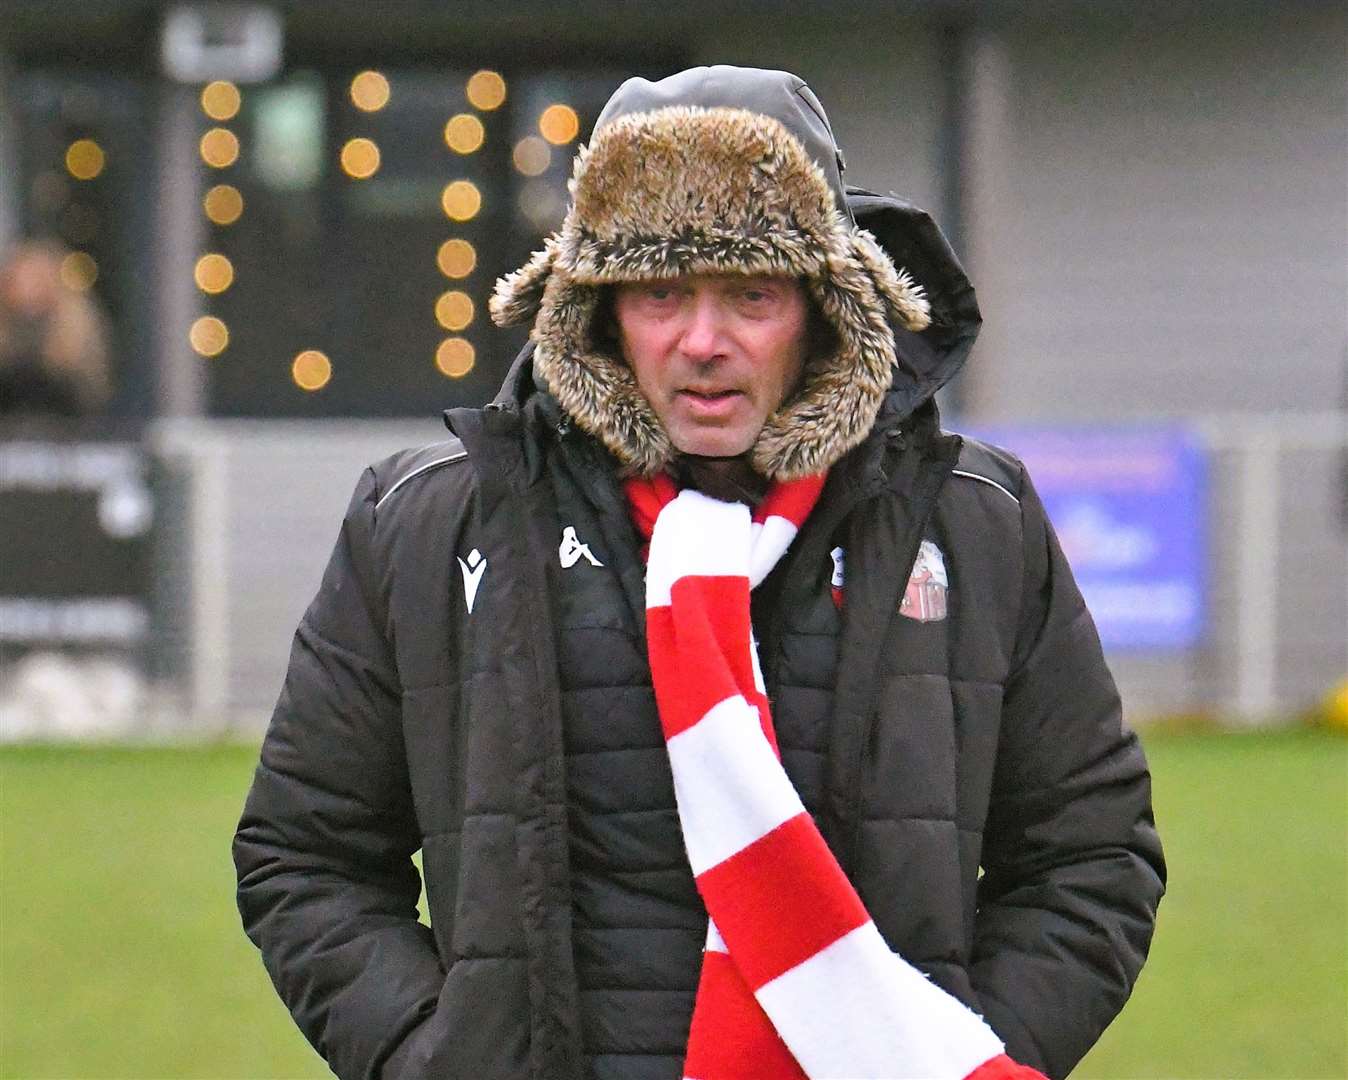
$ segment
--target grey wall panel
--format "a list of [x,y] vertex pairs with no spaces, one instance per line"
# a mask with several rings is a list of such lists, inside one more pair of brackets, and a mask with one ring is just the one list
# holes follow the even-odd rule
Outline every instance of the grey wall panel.
[[1348,149],[1344,54],[1348,17],[1338,5],[1315,10],[1246,9],[1242,17],[1118,23],[1104,20],[1023,21],[998,30],[1007,68],[1000,161],[975,163],[994,172],[995,196],[976,225],[979,256],[973,269],[989,324],[970,377],[970,403],[981,416],[1083,417],[1155,412],[1315,409],[1341,398],[1347,338]]
[[10,83],[13,73],[8,56],[0,50],[0,252],[6,251],[12,242],[16,241],[20,232],[19,212],[20,194],[16,185],[16,179],[19,175],[16,126],[10,95]]

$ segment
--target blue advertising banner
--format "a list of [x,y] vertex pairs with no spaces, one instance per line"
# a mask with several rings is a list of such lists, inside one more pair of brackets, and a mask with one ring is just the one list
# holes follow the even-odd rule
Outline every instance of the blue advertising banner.
[[1197,645],[1205,629],[1207,462],[1202,448],[1186,430],[1174,427],[1049,428],[1010,426],[972,430],[973,436],[1008,448],[1023,460],[1045,506],[1107,650],[1184,650]]

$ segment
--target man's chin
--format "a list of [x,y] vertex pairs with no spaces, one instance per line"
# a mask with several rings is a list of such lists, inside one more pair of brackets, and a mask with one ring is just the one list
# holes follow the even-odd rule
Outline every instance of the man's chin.
[[681,439],[675,438],[671,440],[679,454],[686,457],[710,461],[729,461],[743,457],[752,448],[753,440],[733,439]]
[[752,448],[759,431],[748,432],[745,425],[678,424],[670,426],[669,433],[671,442],[676,450],[682,455],[706,459],[735,459],[745,454]]

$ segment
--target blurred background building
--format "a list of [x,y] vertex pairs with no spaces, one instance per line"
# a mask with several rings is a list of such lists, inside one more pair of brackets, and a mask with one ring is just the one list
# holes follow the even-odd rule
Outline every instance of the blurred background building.
[[725,62],[787,68],[805,76],[828,107],[854,184],[899,193],[933,211],[968,265],[984,307],[984,334],[944,405],[950,425],[998,436],[1031,460],[1077,568],[1131,564],[1133,578],[1088,588],[1134,718],[1204,712],[1238,724],[1288,719],[1348,674],[1348,16],[1342,4],[1245,0],[826,3],[714,5],[286,2],[169,4],[91,0],[60,5],[0,3],[0,263],[39,251],[95,362],[58,361],[50,317],[7,315],[17,371],[47,371],[67,406],[14,406],[0,428],[0,719],[7,734],[256,730],[276,697],[292,629],[314,589],[359,467],[394,448],[443,438],[439,410],[488,399],[523,339],[491,328],[484,309],[495,277],[518,266],[562,218],[571,159],[610,91],[630,73],[658,77],[692,64]]

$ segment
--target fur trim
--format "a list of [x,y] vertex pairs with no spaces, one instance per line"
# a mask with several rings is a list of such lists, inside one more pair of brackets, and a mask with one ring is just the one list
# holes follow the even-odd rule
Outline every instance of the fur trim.
[[668,464],[676,452],[625,362],[596,346],[591,325],[602,285],[702,273],[780,274],[804,279],[812,297],[836,332],[837,348],[831,356],[809,358],[800,392],[766,423],[750,454],[756,471],[773,480],[791,480],[826,468],[864,439],[876,417],[896,361],[890,320],[915,332],[929,325],[929,307],[920,287],[894,265],[872,235],[853,226],[839,210],[823,172],[784,125],[773,118],[740,109],[674,107],[623,116],[600,129],[576,158],[571,188],[573,203],[560,230],[522,269],[498,281],[490,307],[494,320],[502,326],[534,318],[535,367],[563,409],[635,473],[652,474]]
[[548,238],[542,250],[535,252],[522,268],[499,279],[496,284],[489,305],[490,316],[498,326],[516,325],[534,317],[541,304],[544,290],[556,259],[557,243],[555,238]]

